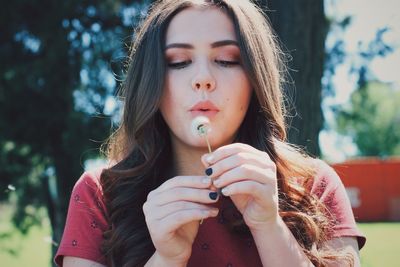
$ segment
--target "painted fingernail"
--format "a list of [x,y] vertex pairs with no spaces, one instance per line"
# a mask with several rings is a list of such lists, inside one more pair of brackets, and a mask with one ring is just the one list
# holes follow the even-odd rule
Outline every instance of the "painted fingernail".
[[211,178],[207,177],[206,177],[202,179],[202,183],[205,184],[209,184],[211,182]]
[[218,198],[218,192],[210,192],[209,195],[210,199],[215,200]]
[[206,175],[208,176],[212,175],[213,171],[212,168],[207,168],[205,171]]
[[209,155],[206,157],[206,161],[209,163],[212,163],[214,159],[215,158],[211,155]]
[[215,186],[219,186],[220,185],[220,181],[221,180],[217,179],[213,181],[213,183]]
[[225,186],[225,188],[221,189],[221,193],[226,196],[228,192],[228,190]]

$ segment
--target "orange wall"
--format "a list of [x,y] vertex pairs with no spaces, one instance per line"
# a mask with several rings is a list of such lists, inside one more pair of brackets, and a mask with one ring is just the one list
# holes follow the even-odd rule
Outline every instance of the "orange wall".
[[360,159],[332,165],[341,178],[345,186],[351,201],[355,217],[357,221],[400,221],[400,159],[390,159],[386,160],[374,159]]

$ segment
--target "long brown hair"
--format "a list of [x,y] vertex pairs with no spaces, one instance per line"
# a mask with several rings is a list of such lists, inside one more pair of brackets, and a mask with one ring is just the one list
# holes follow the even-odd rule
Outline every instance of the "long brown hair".
[[[110,228],[104,235],[105,240],[103,247],[109,266],[143,266],[155,251],[146,225],[142,207],[150,191],[156,188],[173,175],[171,156],[172,151],[168,129],[158,109],[163,90],[166,67],[164,51],[166,29],[174,15],[186,8],[194,6],[206,8],[210,6],[218,7],[230,17],[234,25],[242,59],[242,65],[254,90],[250,105],[235,141],[245,143],[268,153],[277,166],[280,215],[310,260],[317,266],[324,266],[328,260],[348,260],[350,264],[352,260],[347,254],[323,248],[323,243],[330,238],[331,220],[324,205],[310,194],[310,185],[315,174],[312,160],[298,149],[286,143],[285,110],[281,88],[282,74],[285,70],[281,59],[282,55],[270,26],[260,9],[249,1],[241,0],[206,0],[202,1],[184,0],[161,0],[151,6],[147,17],[137,29],[129,58],[129,67],[120,94],[124,102],[124,111],[121,125],[111,136],[107,144],[107,155],[110,161],[118,162],[112,167],[104,170],[101,175],[101,183],[107,208]],[[231,224],[233,232],[248,229],[241,218]]]

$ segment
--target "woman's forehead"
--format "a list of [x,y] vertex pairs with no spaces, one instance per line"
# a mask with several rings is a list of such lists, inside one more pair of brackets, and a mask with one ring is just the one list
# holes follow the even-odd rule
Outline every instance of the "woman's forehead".
[[183,10],[173,17],[167,29],[166,36],[166,43],[197,42],[205,41],[211,43],[220,40],[236,40],[236,38],[233,23],[227,14],[216,7],[191,7]]

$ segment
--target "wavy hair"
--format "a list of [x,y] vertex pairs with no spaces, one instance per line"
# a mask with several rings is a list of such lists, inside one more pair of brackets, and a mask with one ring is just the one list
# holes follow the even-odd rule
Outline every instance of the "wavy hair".
[[[111,168],[103,170],[100,180],[107,209],[110,229],[104,233],[103,251],[109,266],[143,266],[155,251],[146,224],[142,207],[149,193],[175,174],[172,169],[171,146],[168,128],[159,111],[159,106],[164,87],[166,68],[164,51],[166,31],[170,21],[178,12],[193,6],[202,8],[217,7],[227,14],[233,22],[242,58],[242,66],[253,88],[253,93],[249,107],[235,141],[245,143],[268,153],[277,166],[277,173],[279,196],[279,213],[309,259],[317,266],[325,266],[328,261],[344,260],[353,265],[351,256],[343,252],[324,248],[323,244],[330,238],[333,220],[322,203],[310,193],[310,186],[316,173],[311,158],[298,149],[286,142],[286,132],[284,99],[281,87],[285,70],[277,40],[266,18],[260,9],[249,1],[239,0],[161,0],[151,6],[148,15],[135,32],[135,40],[132,44],[126,78],[120,90],[120,95],[124,103],[123,117],[120,126],[109,138],[105,151],[110,161],[117,162]],[[229,224],[233,233],[249,233],[248,229],[241,217]]]

